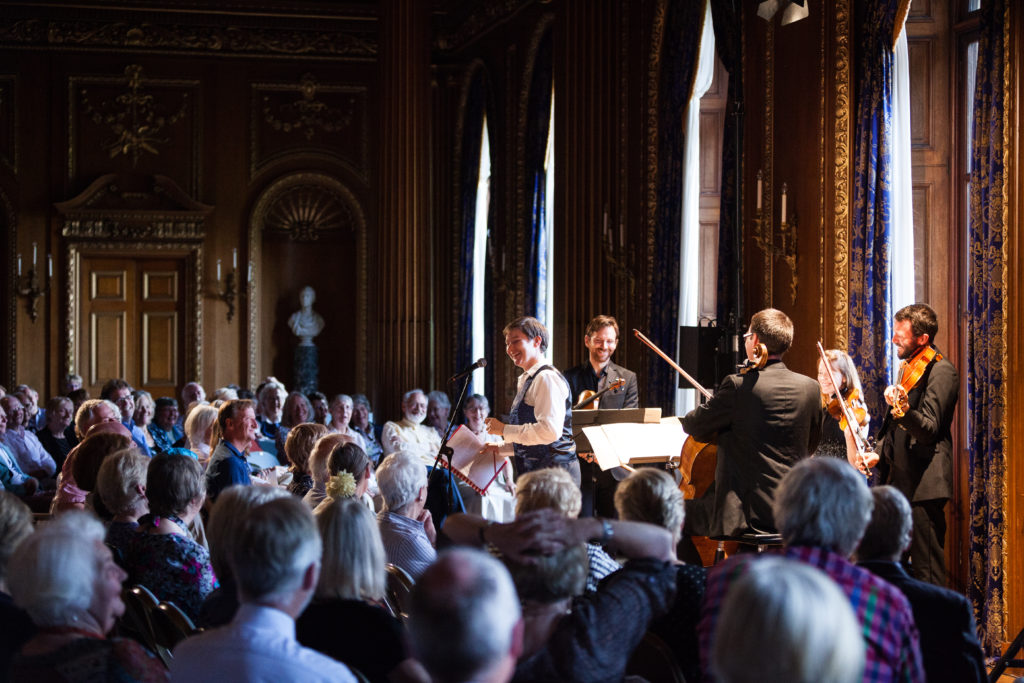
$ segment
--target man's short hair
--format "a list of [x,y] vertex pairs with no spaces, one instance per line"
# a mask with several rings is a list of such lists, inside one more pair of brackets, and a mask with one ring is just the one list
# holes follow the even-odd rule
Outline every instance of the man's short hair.
[[516,482],[516,506],[515,511],[517,516],[531,511],[543,509],[554,509],[566,517],[577,518],[582,506],[581,492],[579,487],[565,469],[553,467],[524,473]]
[[793,324],[791,319],[784,313],[778,309],[770,308],[755,313],[751,319],[750,331],[756,334],[760,343],[764,344],[769,354],[774,355],[784,354],[790,348],[793,338]]
[[103,386],[101,390],[100,397],[102,399],[110,399],[114,392],[126,388],[130,391],[132,390],[132,386],[126,381],[120,378],[115,378],[107,381]]
[[872,496],[864,477],[844,459],[828,457],[816,457],[803,459],[782,478],[773,506],[775,521],[786,546],[807,546],[825,549],[849,558],[857,546],[870,520],[873,505]]
[[418,394],[424,395],[426,399],[426,394],[423,390],[418,388],[415,388],[408,391],[403,394],[401,404],[403,407],[410,401],[412,397]]
[[113,413],[115,419],[120,420],[120,411],[117,405],[106,399],[88,399],[80,405],[75,416],[75,429],[77,437],[82,441],[86,435],[85,423],[91,421],[95,414],[96,410],[101,404],[105,404]]
[[910,543],[912,528],[912,513],[910,504],[905,496],[897,489],[891,486],[879,486],[871,489],[874,505],[870,521],[857,549],[857,560],[876,560],[897,561]]
[[237,542],[232,544],[230,565],[243,601],[272,601],[285,598],[301,587],[304,573],[311,564],[319,561],[322,550],[322,543],[311,512],[307,505],[293,495],[271,500],[252,509],[242,523]]
[[682,526],[685,515],[683,494],[674,481],[666,472],[652,468],[640,468],[619,484],[615,492],[614,499],[615,507],[620,519],[651,523],[665,528],[672,534],[674,542],[678,543],[682,534]]
[[938,330],[937,315],[931,307],[923,303],[915,303],[899,309],[894,316],[895,321],[909,321],[914,336],[918,337],[924,334],[929,334],[928,343],[934,343]]
[[368,398],[363,394],[355,394],[351,396],[353,401],[353,405],[362,405],[366,407],[368,411],[372,412],[372,408]]
[[169,397],[160,397],[154,400],[155,408],[156,409],[171,407],[176,408],[178,407],[178,402],[176,399]]
[[226,433],[225,432],[228,419],[234,420],[238,419],[238,415],[246,409],[254,407],[253,401],[247,399],[227,400],[220,408],[218,412],[217,421],[222,434]]
[[605,327],[613,327],[616,339],[619,337],[619,328],[615,317],[604,315],[598,315],[591,320],[588,324],[585,331],[585,336],[590,337]]
[[276,486],[249,486],[237,484],[226,488],[218,495],[212,508],[209,521],[205,528],[210,550],[210,560],[215,574],[223,585],[224,580],[231,577],[230,563],[232,544],[237,540],[241,526],[253,509],[273,499],[292,496],[286,490]]
[[423,464],[411,454],[399,452],[386,456],[377,470],[378,485],[387,510],[397,513],[416,500],[421,488],[427,484],[426,470]]
[[820,681],[851,683],[862,680],[865,663],[865,647],[860,626],[847,597],[827,575],[817,568],[783,557],[763,557],[750,562],[748,572],[736,580],[725,596],[711,654],[711,669],[719,679],[731,683],[752,683],[764,681],[785,681],[789,683],[816,683]]
[[439,390],[435,390],[427,393],[428,403],[434,403],[450,409],[451,407],[451,401],[447,394]]
[[417,660],[423,664],[434,680],[444,683],[456,683],[474,679],[511,653],[517,637],[516,629],[521,617],[520,605],[509,573],[499,561],[479,550],[464,548],[455,548],[441,553],[434,564],[424,572],[412,591],[408,627],[412,649]]
[[541,338],[540,350],[541,354],[546,352],[550,339],[549,333],[546,327],[536,318],[530,316],[526,316],[517,319],[509,323],[503,330],[502,335],[507,336],[512,330],[518,330],[531,340],[537,337]]

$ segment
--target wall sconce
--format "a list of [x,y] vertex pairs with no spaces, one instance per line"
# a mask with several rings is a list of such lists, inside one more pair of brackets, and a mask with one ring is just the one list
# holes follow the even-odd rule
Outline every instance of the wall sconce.
[[53,270],[51,254],[47,254],[47,267],[48,273],[47,282],[41,286],[38,275],[37,266],[38,251],[36,242],[32,242],[32,264],[22,281],[22,260],[21,253],[17,254],[17,277],[15,285],[15,290],[18,295],[26,298],[26,308],[33,323],[38,319],[38,299],[49,293],[49,279],[52,279]]
[[774,262],[777,258],[782,260],[791,270],[790,295],[790,305],[795,303],[797,284],[796,257],[796,217],[788,218],[787,213],[787,199],[788,189],[786,183],[781,184],[781,218],[778,231],[774,227],[772,216],[765,216],[763,209],[763,173],[760,169],[757,174],[756,193],[756,211],[754,221],[754,243],[765,255],[765,274],[767,282],[767,302],[770,307],[773,303],[773,280]]
[[231,322],[235,312],[235,300],[238,294],[236,282],[237,264],[237,248],[232,248],[232,269],[226,273],[226,278],[222,279],[222,266],[221,259],[217,259],[216,266],[217,280],[218,290],[217,297],[228,305],[227,321]]

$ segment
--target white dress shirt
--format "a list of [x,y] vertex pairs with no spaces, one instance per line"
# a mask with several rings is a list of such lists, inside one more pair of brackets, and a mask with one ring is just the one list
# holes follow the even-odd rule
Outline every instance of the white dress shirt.
[[[533,406],[536,422],[519,425],[508,425],[504,427],[503,437],[506,444],[516,443],[529,446],[551,444],[561,437],[565,420],[565,406],[569,390],[567,383],[554,371],[537,372],[543,367],[551,364],[542,358],[528,370],[519,376],[517,386],[520,393],[528,377],[534,376],[534,379],[524,398],[525,403]],[[502,451],[510,454],[512,450],[510,446]]]
[[184,640],[174,650],[170,668],[171,681],[187,683],[246,681],[250,683],[278,683],[285,681],[356,683],[356,679],[345,665],[325,655],[300,645],[296,640],[294,620],[287,614],[275,608],[244,602],[230,624]]
[[434,428],[416,423],[406,418],[396,422],[390,420],[382,428],[381,442],[385,455],[395,452],[392,444],[397,441],[399,451],[409,453],[415,456],[428,466],[433,465],[441,445],[440,437]]
[[4,443],[9,447],[22,470],[27,473],[37,470],[42,470],[46,472],[46,476],[51,477],[56,474],[56,463],[42,445],[35,434],[22,428],[8,430],[3,438]]

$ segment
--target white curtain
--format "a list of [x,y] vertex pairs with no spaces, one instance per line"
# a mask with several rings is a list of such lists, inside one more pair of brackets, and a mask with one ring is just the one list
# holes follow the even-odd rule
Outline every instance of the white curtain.
[[[699,137],[700,121],[700,100],[710,87],[713,81],[716,54],[710,0],[705,0],[704,20],[700,41],[699,59],[692,93],[683,121],[686,131],[685,138],[682,198],[680,255],[679,325],[692,326],[698,325],[700,269],[699,255],[700,243],[699,205],[700,197],[700,141]],[[687,388],[677,390],[675,406],[677,415],[683,415],[695,406],[696,389]]]
[[[892,242],[890,246],[890,263],[901,263],[901,268],[891,268],[893,313],[903,307],[916,302],[915,290],[912,164],[911,149],[909,63],[906,31],[901,29],[895,48],[893,88],[893,217]],[[891,364],[894,382],[899,366],[899,361],[894,350]]]
[[[473,266],[472,303],[471,313],[472,319],[472,352],[471,357],[475,359],[485,357],[485,276],[488,235],[489,192],[491,170],[488,128],[488,122],[485,114],[482,129],[482,138],[476,199]],[[485,375],[483,368],[473,372],[471,393],[486,394]]]

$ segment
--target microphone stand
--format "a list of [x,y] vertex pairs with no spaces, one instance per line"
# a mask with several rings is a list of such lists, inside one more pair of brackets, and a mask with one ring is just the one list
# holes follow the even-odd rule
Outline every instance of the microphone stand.
[[[452,432],[456,416],[460,413],[473,372],[469,372],[463,380],[461,391],[459,397],[450,414],[448,424],[443,437],[442,442],[432,468],[428,481],[428,503],[431,490],[430,483],[434,482],[443,457],[447,462],[447,473],[445,509],[445,517],[449,513],[454,505],[454,488],[455,484],[452,469],[452,460],[453,450],[447,445]],[[439,529],[443,518],[439,519],[435,518],[435,524]]]

